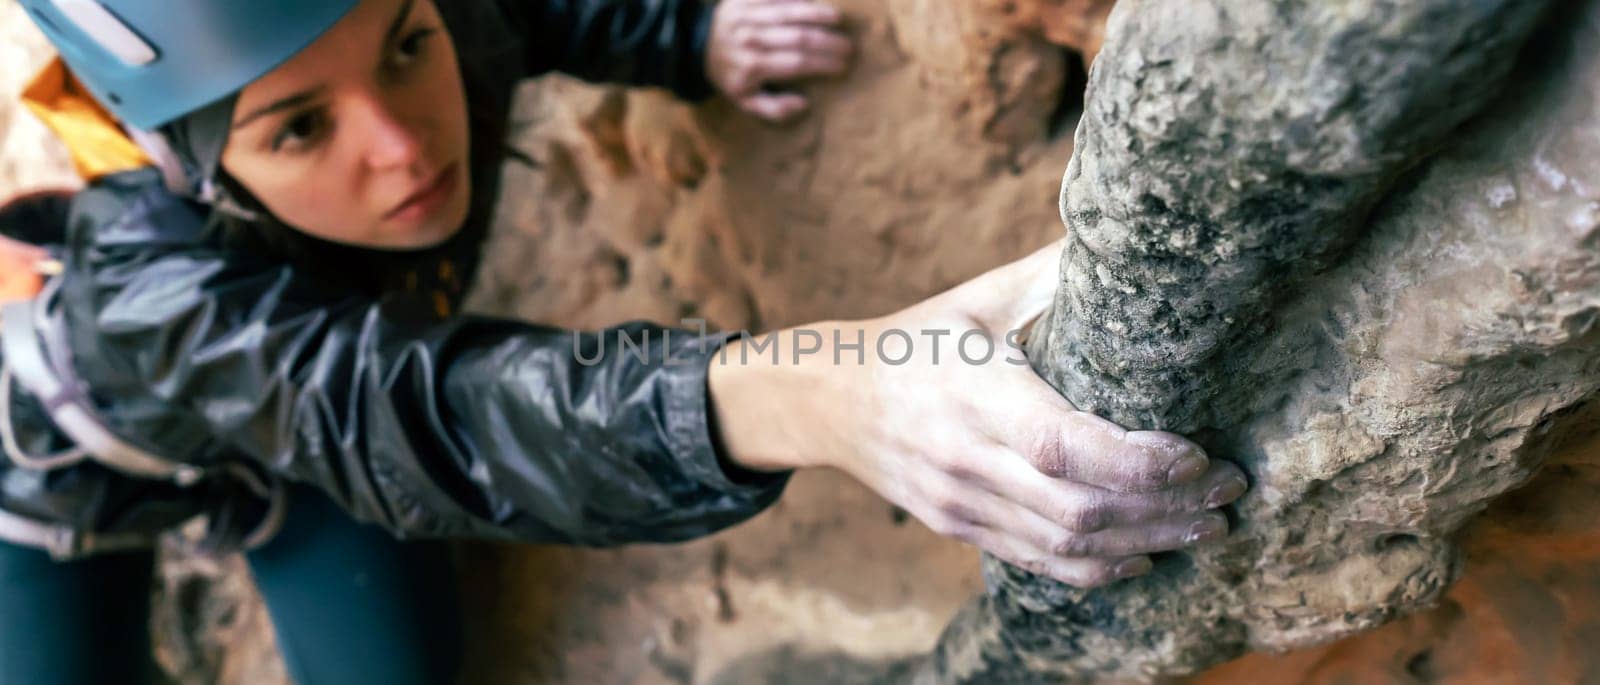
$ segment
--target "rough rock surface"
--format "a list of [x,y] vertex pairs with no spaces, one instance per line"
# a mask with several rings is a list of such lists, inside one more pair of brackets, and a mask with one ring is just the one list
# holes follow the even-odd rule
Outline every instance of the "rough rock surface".
[[[1059,48],[1103,33],[1066,10],[1104,13],[1106,1],[842,1],[865,50],[849,80],[816,86],[814,116],[783,129],[758,125],[718,103],[688,109],[656,93],[593,87],[551,78],[527,89],[519,145],[541,163],[536,169],[513,165],[489,267],[474,299],[477,309],[572,326],[598,326],[640,316],[671,322],[688,313],[731,327],[771,328],[810,320],[879,314],[913,302],[1053,239],[1061,230],[1055,202],[1076,119],[1077,57]],[[727,534],[688,545],[603,551],[476,545],[462,547],[472,653],[464,683],[654,683],[761,682],[781,663],[780,675],[806,685],[882,675],[873,659],[928,651],[963,600],[982,589],[975,552],[936,537],[839,475],[800,476],[775,510]],[[1527,488],[1498,500],[1464,535],[1465,571],[1440,608],[1331,645],[1275,657],[1252,654],[1201,677],[1218,682],[1578,682],[1600,679],[1600,661],[1590,646],[1600,637],[1600,532],[1594,524],[1600,460],[1594,441],[1576,441]],[[164,665],[183,682],[285,683],[262,608],[240,563],[167,562],[157,603]],[[72,181],[63,158],[31,119],[0,98],[0,192]],[[11,93],[40,58],[39,40],[10,0],[0,0],[0,88]],[[1534,183],[1512,199],[1486,182],[1471,181],[1467,200],[1495,197],[1512,217],[1542,210],[1544,187]],[[1558,144],[1544,158],[1576,185],[1586,178]],[[1526,157],[1494,149],[1480,163],[1526,169]],[[1425,311],[1436,296],[1418,293],[1409,305]],[[866,658],[857,665],[830,656],[835,650]],[[1439,299],[1436,311],[1453,315],[1456,299]]]
[[1457,129],[1496,95],[1547,2],[1304,3],[1278,0],[1174,3],[1129,0],[1118,6],[1092,79],[1060,202],[1069,233],[1056,305],[1032,349],[1036,368],[1074,403],[1128,426],[1181,431],[1241,463],[1256,486],[1237,506],[1236,533],[1222,545],[1165,559],[1146,577],[1085,593],[986,558],[991,590],[957,617],[920,675],[943,683],[1187,675],[1252,649],[1287,649],[1346,636],[1433,604],[1459,573],[1459,555],[1452,535],[1491,498],[1526,482],[1549,454],[1553,426],[1595,394],[1599,364],[1600,262],[1593,249],[1600,227],[1600,117],[1592,85],[1600,74],[1600,2],[1568,2],[1524,56],[1514,87],[1471,125]]

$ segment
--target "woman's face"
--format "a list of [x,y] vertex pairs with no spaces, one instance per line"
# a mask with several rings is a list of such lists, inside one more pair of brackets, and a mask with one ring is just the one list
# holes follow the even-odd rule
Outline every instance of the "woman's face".
[[432,0],[362,0],[354,10],[308,48],[240,92],[222,162],[224,169],[280,220],[312,235],[341,243],[388,249],[416,249],[440,244],[461,228],[469,208],[470,184],[466,103],[455,49]]

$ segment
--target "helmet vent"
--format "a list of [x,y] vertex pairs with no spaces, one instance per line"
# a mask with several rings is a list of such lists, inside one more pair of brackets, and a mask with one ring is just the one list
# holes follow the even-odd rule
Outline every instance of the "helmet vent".
[[56,8],[101,47],[127,66],[136,67],[147,65],[156,60],[158,54],[150,45],[108,9],[94,0],[51,0]]
[[39,25],[50,32],[56,34],[61,34],[61,30],[50,17],[36,8],[30,8],[29,10]]

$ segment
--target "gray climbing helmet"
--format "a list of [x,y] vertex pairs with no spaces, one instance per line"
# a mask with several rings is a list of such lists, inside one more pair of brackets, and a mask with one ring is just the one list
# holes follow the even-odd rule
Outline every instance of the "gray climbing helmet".
[[59,52],[63,60],[94,97],[125,124],[149,131],[234,94],[311,44],[357,5],[358,0],[19,0],[21,4]]

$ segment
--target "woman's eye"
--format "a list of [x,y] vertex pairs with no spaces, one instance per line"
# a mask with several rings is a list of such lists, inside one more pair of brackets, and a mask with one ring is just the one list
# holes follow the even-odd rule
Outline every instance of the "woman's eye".
[[320,115],[308,112],[295,115],[282,127],[272,141],[272,151],[279,151],[287,147],[296,150],[310,146],[321,131],[322,123]]
[[430,28],[414,31],[403,38],[396,47],[395,53],[392,60],[396,66],[406,66],[421,56],[425,50],[427,41],[436,31]]

